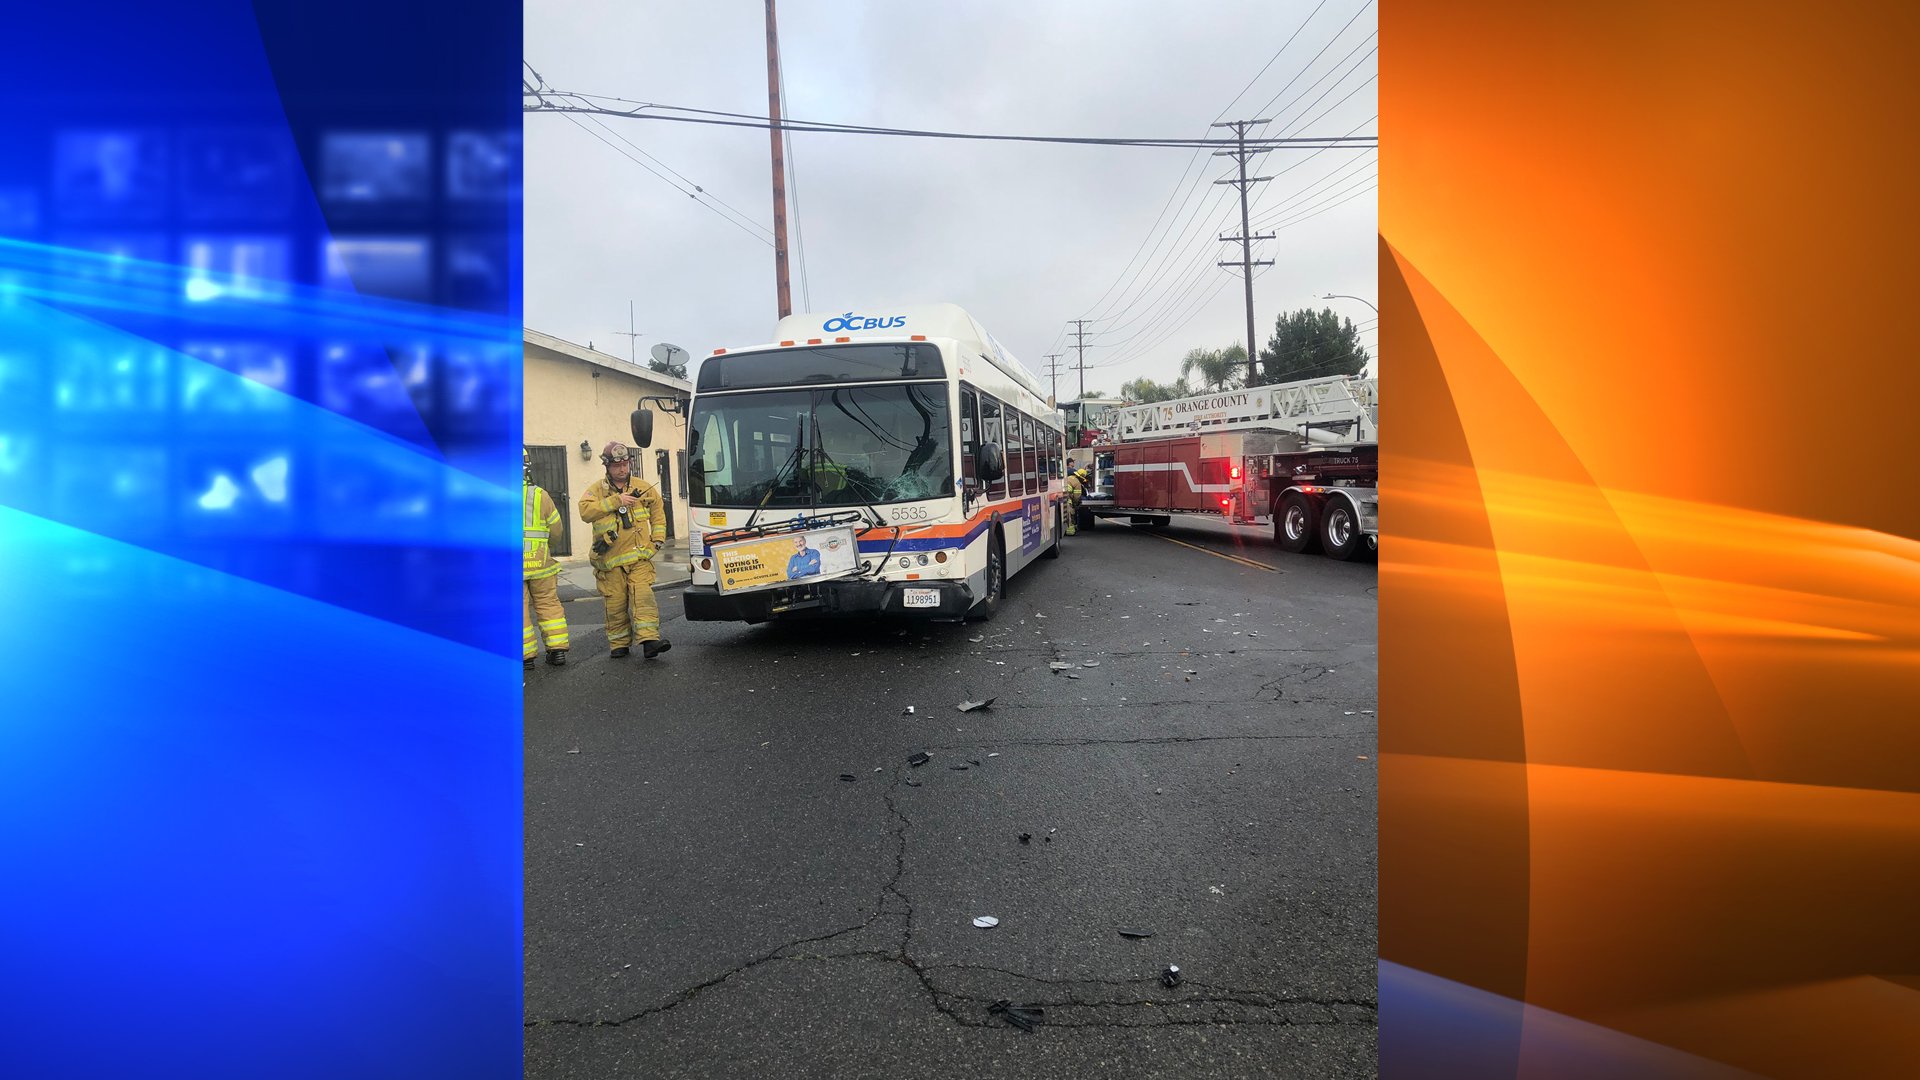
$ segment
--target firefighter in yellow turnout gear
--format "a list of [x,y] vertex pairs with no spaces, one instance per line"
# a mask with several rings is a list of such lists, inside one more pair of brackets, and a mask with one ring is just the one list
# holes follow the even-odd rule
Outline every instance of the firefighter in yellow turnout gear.
[[1064,519],[1064,533],[1070,536],[1077,534],[1077,520],[1081,503],[1086,487],[1091,481],[1091,472],[1083,467],[1081,469],[1068,471],[1064,481],[1066,500]]
[[632,451],[616,440],[607,444],[600,457],[608,475],[590,486],[580,501],[581,518],[592,526],[592,551],[590,560],[605,606],[606,631],[613,658],[629,656],[630,645],[637,641],[648,659],[668,650],[671,644],[661,636],[659,610],[652,591],[656,573],[651,560],[659,553],[665,541],[665,515],[659,491],[633,473]]
[[525,668],[534,666],[541,637],[547,642],[547,664],[558,666],[566,662],[569,638],[564,612],[557,595],[557,577],[561,568],[550,552],[550,532],[562,519],[548,492],[531,482],[530,455],[523,449],[523,657]]

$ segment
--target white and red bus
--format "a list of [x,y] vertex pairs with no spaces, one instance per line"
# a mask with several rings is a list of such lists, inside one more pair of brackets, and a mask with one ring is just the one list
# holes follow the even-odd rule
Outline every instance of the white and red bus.
[[1005,593],[1007,581],[1041,556],[1057,557],[1062,533],[1064,440],[1061,420],[1034,377],[962,308],[943,304],[876,311],[795,315],[780,321],[770,344],[716,350],[698,366],[689,412],[690,583],[682,595],[688,620],[755,622],[795,615],[908,615],[950,620],[991,617]]

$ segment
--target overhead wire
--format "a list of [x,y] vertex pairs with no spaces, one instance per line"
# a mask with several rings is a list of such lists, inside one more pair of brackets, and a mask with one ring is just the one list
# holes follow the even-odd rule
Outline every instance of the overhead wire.
[[[1058,136],[976,133],[795,120],[783,117],[779,122],[780,129],[831,134],[858,134],[900,137],[1101,146],[1162,148],[1226,147],[1239,145],[1237,141],[1211,138]],[[632,102],[640,108],[624,110],[593,106],[556,105],[547,103],[544,95],[534,94],[540,104],[522,107],[525,112],[589,112],[612,117],[765,129],[776,126],[770,117],[653,103]],[[1271,148],[1299,146],[1349,146],[1363,149],[1378,143],[1374,137],[1338,137],[1300,136],[1252,139],[1248,143]],[[552,97],[600,101],[621,99],[572,91],[548,91]],[[666,115],[662,112],[644,110],[662,110],[690,115]]]

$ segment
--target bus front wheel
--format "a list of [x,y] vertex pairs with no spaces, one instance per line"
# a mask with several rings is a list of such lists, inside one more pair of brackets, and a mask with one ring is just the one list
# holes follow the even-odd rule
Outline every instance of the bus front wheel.
[[998,610],[1005,591],[1005,559],[1000,539],[996,537],[989,541],[985,576],[984,595],[968,612],[968,618],[975,621],[988,621]]

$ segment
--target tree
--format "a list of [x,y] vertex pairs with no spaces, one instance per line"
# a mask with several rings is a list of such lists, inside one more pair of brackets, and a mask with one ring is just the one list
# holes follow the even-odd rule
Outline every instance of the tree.
[[1274,333],[1260,353],[1262,384],[1270,385],[1312,378],[1361,374],[1370,355],[1358,342],[1358,333],[1350,319],[1338,317],[1329,309],[1319,310],[1302,309],[1277,316]]
[[1166,401],[1191,396],[1192,391],[1184,378],[1168,384],[1161,384],[1144,377],[1123,384],[1120,389],[1122,398],[1131,403],[1139,404]]
[[1198,383],[1201,391],[1214,391],[1235,388],[1240,385],[1240,376],[1246,365],[1246,349],[1237,343],[1222,349],[1208,349],[1196,348],[1189,351],[1181,362],[1181,376],[1183,381],[1196,372],[1199,376]]

